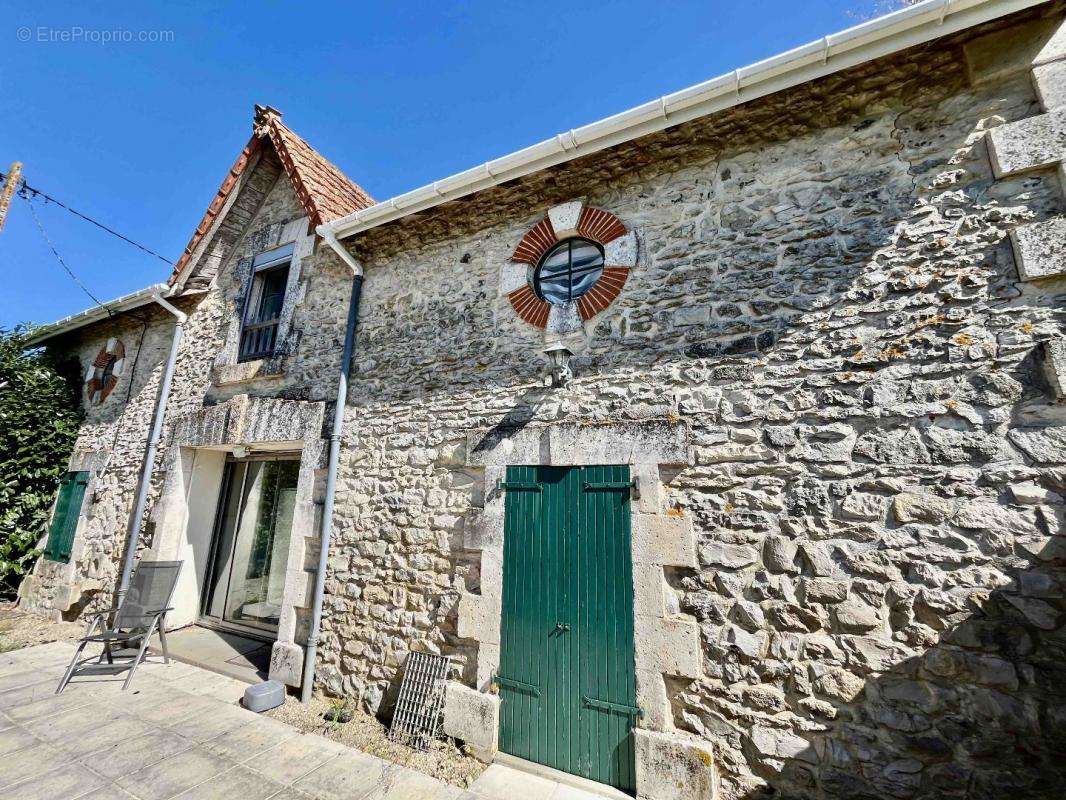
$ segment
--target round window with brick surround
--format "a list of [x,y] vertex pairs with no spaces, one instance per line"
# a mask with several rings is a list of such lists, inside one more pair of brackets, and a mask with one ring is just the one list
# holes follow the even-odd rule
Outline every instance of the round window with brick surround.
[[546,215],[522,236],[509,261],[502,266],[501,286],[515,312],[523,321],[542,329],[546,327],[552,307],[573,303],[582,320],[587,321],[604,311],[618,298],[637,259],[637,238],[614,213],[586,205],[581,199],[551,207]]
[[597,243],[581,237],[573,237],[559,242],[546,253],[535,270],[533,282],[537,296],[548,303],[559,304],[575,300],[589,291],[603,273],[604,261],[603,248]]
[[122,375],[125,363],[125,353],[124,346],[121,341],[111,338],[104,346],[89,365],[85,376],[87,397],[89,402],[94,405],[102,403],[114,389]]

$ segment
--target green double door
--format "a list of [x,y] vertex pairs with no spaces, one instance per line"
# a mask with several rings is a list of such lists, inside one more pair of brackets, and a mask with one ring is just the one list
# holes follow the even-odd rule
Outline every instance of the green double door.
[[502,751],[628,791],[635,789],[632,729],[638,712],[635,699],[629,467],[625,466],[589,467],[509,467],[505,483],[504,593],[502,615],[501,663],[496,682],[501,696],[500,747]]

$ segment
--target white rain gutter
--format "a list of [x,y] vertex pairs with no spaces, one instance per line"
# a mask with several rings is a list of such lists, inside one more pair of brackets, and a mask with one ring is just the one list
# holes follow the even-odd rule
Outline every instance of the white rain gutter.
[[121,313],[155,303],[175,317],[175,327],[155,406],[153,421],[142,466],[134,507],[127,525],[127,540],[118,592],[119,602],[126,593],[136,554],[140,531],[140,523],[146,505],[152,471],[159,442],[177,357],[187,316],[165,299],[175,293],[176,288],[164,283],[159,283],[60,320],[44,327],[27,340],[26,347],[33,347],[59,336],[107,319],[113,314]]
[[320,226],[315,230],[353,272],[341,366],[339,373],[332,428],[329,447],[324,505],[321,520],[319,556],[312,597],[311,617],[302,673],[301,688],[301,702],[307,704],[312,697],[317,649],[319,642],[323,601],[331,538],[337,474],[349,380],[363,281],[363,269],[326,226]]
[[127,525],[127,541],[116,606],[121,604],[127,590],[135,559],[140,535],[140,529],[151,481],[151,476],[160,438],[178,353],[182,339],[187,315],[165,300],[163,296],[172,294],[175,289],[165,284],[157,284],[149,289],[152,301],[175,317],[175,324],[168,356],[157,397],[153,421],[140,476],[134,508]]
[[166,283],[158,283],[62,319],[38,329],[26,342],[27,347],[37,346],[51,339],[108,318],[112,314],[120,313],[153,303],[155,295],[166,295],[171,289]]
[[774,93],[1040,4],[1048,0],[927,0],[787,51],[593,123],[561,133],[542,142],[360,210],[318,228],[323,237],[326,231],[343,238],[564,162]]

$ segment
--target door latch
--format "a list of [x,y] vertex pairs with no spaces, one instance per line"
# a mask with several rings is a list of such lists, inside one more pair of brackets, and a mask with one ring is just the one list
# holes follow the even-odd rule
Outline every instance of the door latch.
[[563,632],[568,632],[570,629],[570,625],[561,622],[557,622],[555,626],[554,631]]

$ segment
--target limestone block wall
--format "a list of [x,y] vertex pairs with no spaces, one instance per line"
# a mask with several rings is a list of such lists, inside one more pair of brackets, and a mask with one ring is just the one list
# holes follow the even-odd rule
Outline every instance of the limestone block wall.
[[[244,234],[233,233],[225,247],[212,248],[210,289],[174,301],[189,315],[177,363],[139,548],[153,547],[157,525],[173,522],[164,511],[155,513],[156,500],[170,477],[181,484],[182,475],[170,476],[171,468],[179,464],[174,425],[236,397],[322,398],[333,396],[339,360],[336,329],[343,335],[344,303],[333,301],[333,294],[345,294],[342,271],[327,257],[314,251],[303,208],[283,176],[264,168],[249,179],[262,194],[262,201],[247,211],[249,218]],[[141,468],[158,389],[173,330],[173,317],[152,305],[81,330],[48,346],[79,359],[83,372],[109,338],[118,337],[126,347],[126,370],[115,389],[101,405],[85,405],[86,416],[69,467],[92,471],[70,565],[40,559],[19,592],[27,609],[75,618],[86,608],[111,605],[126,540],[126,529]],[[284,315],[286,324],[284,353],[278,358],[236,366],[236,338],[251,255],[289,241],[298,242]],[[310,469],[318,469],[321,425],[313,433],[300,432],[301,447],[307,447]],[[261,424],[242,430],[243,441],[274,441],[276,432]],[[305,623],[293,616],[286,621],[287,640],[303,639]],[[302,302],[309,284],[318,281],[320,305]],[[305,584],[302,543],[300,553],[293,555],[293,567]],[[296,367],[294,357],[307,329],[307,354]]]
[[[387,708],[405,653],[413,647],[450,653],[467,688],[484,689],[493,622],[475,611],[494,587],[477,521],[493,507],[470,435],[493,431],[683,423],[691,434],[692,462],[660,469],[663,511],[692,521],[696,562],[663,566],[664,610],[698,626],[700,672],[663,669],[663,731],[643,729],[641,742],[709,741],[725,797],[839,797],[1052,796],[1062,782],[1064,518],[1066,416],[1046,376],[1041,354],[1062,331],[1064,279],[1021,280],[1009,233],[1063,214],[1063,191],[1054,169],[996,175],[988,149],[989,132],[1042,113],[1028,63],[1015,62],[975,81],[965,46],[1009,24],[946,40],[612,150],[362,235],[354,248],[368,272],[340,475],[319,677],[325,692],[356,695],[370,708]],[[500,278],[517,241],[552,207],[578,199],[616,214],[637,237],[637,262],[618,300],[590,322],[571,385],[555,391],[542,386],[541,333],[516,317]]]

